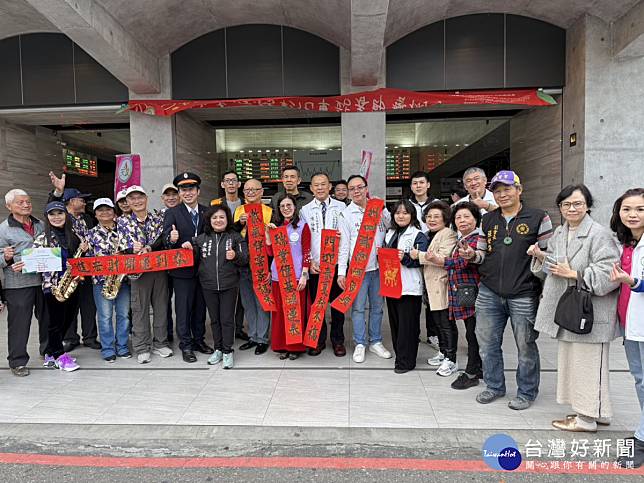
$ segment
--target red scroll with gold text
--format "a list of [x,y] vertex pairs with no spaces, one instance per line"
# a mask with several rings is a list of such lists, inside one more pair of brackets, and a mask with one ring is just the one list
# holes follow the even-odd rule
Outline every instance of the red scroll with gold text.
[[249,262],[252,276],[254,290],[263,309],[268,312],[276,310],[276,305],[272,295],[271,279],[266,250],[265,225],[264,225],[262,208],[261,204],[249,204],[245,206],[245,212],[247,216],[247,232],[250,258]]
[[402,294],[401,266],[398,249],[392,248],[380,248],[378,251],[378,259],[380,271],[380,295],[384,297],[396,298],[397,299],[401,298]]
[[384,204],[384,200],[377,198],[373,198],[368,201],[358,234],[352,257],[347,272],[345,284],[345,289],[331,304],[333,308],[344,313],[347,311],[353,302],[360,288],[368,262]]
[[321,241],[318,289],[315,300],[312,305],[306,328],[303,342],[306,347],[317,348],[321,328],[324,321],[325,314],[328,303],[338,257],[339,247],[339,233],[337,230],[323,229],[321,233]]
[[71,275],[76,276],[104,276],[122,274],[136,274],[146,272],[169,270],[177,268],[189,267],[194,264],[193,251],[189,249],[173,249],[134,255],[118,255],[94,257],[84,257],[67,259],[71,266]]
[[278,275],[280,293],[282,300],[282,309],[284,318],[285,334],[285,340],[286,344],[297,344],[302,342],[302,315],[299,294],[297,290],[297,282],[291,252],[287,226],[283,226],[273,229],[269,232],[273,249],[273,253]]

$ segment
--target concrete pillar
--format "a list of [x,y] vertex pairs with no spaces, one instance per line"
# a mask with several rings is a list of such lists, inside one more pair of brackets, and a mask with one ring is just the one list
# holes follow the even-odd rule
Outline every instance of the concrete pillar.
[[[644,138],[641,134],[641,127],[644,123],[644,104],[640,101],[644,96],[644,57],[618,59],[612,50],[610,26],[598,18],[587,15],[579,19],[568,31],[566,43],[570,46],[567,58],[567,84],[564,93],[564,164],[563,183],[584,181],[595,197],[596,205],[593,211],[593,217],[604,224],[608,223],[613,202],[627,188],[644,186]],[[570,135],[573,131],[577,133],[577,146],[570,146]]]
[[[342,137],[342,175],[345,180],[351,175],[360,173],[361,155],[362,150],[372,151],[373,155],[369,178],[369,190],[370,194],[384,199],[386,194],[385,185],[385,145],[386,139],[385,135],[386,121],[385,112],[357,113],[341,113]],[[371,89],[368,87],[351,85],[351,54],[346,50],[341,48],[341,85],[343,94]],[[379,84],[370,88],[375,89],[384,85],[384,62],[381,71]]]
[[[161,208],[160,192],[162,187],[165,183],[172,182],[176,172],[176,123],[175,116],[160,117],[134,112],[130,112],[130,127],[131,151],[141,155],[142,165],[142,183],[148,194],[151,208]],[[160,59],[161,83],[161,93],[154,95],[138,95],[130,89],[130,99],[171,99],[171,80],[170,57],[167,55]]]

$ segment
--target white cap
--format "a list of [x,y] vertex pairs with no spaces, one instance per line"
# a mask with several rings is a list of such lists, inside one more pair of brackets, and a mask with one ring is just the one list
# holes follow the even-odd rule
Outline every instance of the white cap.
[[115,208],[113,203],[111,199],[107,198],[99,198],[94,201],[93,206],[93,210],[95,211],[98,207],[103,206],[107,206],[113,209]]
[[125,194],[127,196],[131,194],[136,192],[141,193],[147,196],[147,194],[143,188],[141,186],[137,185],[132,185],[127,188]]
[[116,198],[116,202],[118,202],[124,199],[125,199],[127,190],[128,189],[124,188],[117,193]]
[[167,190],[171,189],[177,192],[179,192],[178,191],[177,187],[173,184],[172,183],[168,183],[164,185],[162,189],[162,194],[165,194]]

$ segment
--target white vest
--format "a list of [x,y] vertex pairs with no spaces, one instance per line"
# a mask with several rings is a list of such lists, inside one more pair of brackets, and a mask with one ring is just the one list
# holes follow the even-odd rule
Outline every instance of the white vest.
[[[644,342],[644,292],[631,292],[627,310],[626,323],[626,329],[625,338],[634,341]],[[632,261],[631,276],[640,280],[644,280],[644,237],[642,237],[633,252]]]
[[[402,295],[412,295],[421,296],[423,292],[423,278],[422,267],[412,268],[401,265]],[[397,244],[397,248],[408,253],[415,247],[413,245],[420,230],[410,225],[400,236]],[[390,229],[385,236],[385,244],[388,245],[396,230]]]

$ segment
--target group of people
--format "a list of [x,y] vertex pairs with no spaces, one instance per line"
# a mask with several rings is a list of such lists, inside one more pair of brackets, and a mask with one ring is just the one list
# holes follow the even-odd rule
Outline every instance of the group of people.
[[[451,204],[429,197],[430,181],[426,172],[415,172],[410,179],[411,198],[399,200],[378,214],[370,250],[350,312],[353,328],[353,361],[363,363],[368,352],[385,359],[393,358],[382,339],[383,305],[387,305],[396,374],[415,369],[420,338],[420,318],[424,304],[427,341],[437,352],[427,362],[442,377],[458,374],[451,385],[455,390],[475,387],[481,378],[486,386],[476,397],[477,403],[488,404],[506,395],[502,344],[504,332],[509,319],[518,351],[517,393],[507,404],[513,410],[529,409],[539,393],[540,359],[537,341],[540,332],[558,340],[557,402],[571,405],[574,413],[552,423],[557,429],[595,432],[598,424],[609,424],[612,413],[609,390],[609,343],[621,335],[640,404],[644,406],[644,188],[630,189],[615,201],[609,229],[590,218],[594,197],[584,184],[566,186],[556,198],[563,223],[555,229],[547,212],[523,204],[520,177],[512,171],[499,171],[488,184],[484,170],[470,167],[462,177],[467,194]],[[96,226],[84,217],[84,194],[65,186],[65,178],[51,174],[54,189],[45,210],[44,223],[33,217],[29,195],[21,189],[11,190],[4,198],[11,215],[0,226],[1,265],[5,276],[4,298],[8,307],[9,365],[16,376],[28,375],[26,345],[33,312],[40,323],[40,351],[46,366],[71,371],[79,368],[69,345],[79,307],[82,313],[86,290],[96,306],[101,355],[108,362],[131,355],[129,341],[139,364],[149,362],[152,355],[172,357],[172,295],[179,346],[184,362],[197,362],[196,352],[209,355],[207,362],[232,369],[234,338],[245,341],[238,349],[261,355],[271,348],[282,359],[296,360],[303,353],[316,357],[326,348],[327,324],[323,321],[316,348],[287,341],[280,273],[274,259],[270,263],[271,293],[275,308],[267,312],[254,289],[247,207],[261,204],[264,191],[261,180],[249,179],[242,185],[235,171],[228,171],[220,178],[224,196],[212,201],[210,208],[198,203],[201,179],[195,173],[183,172],[162,189],[163,211],[149,211],[147,192],[140,186],[130,186],[113,200],[101,197],[93,203]],[[282,174],[283,189],[261,206],[267,259],[273,258],[272,230],[285,226],[300,307],[302,333],[319,288],[322,229],[338,230],[339,238],[338,260],[330,292],[331,302],[346,289],[369,198],[367,178],[356,174],[334,186],[325,172],[312,175],[309,193],[298,189],[302,180],[297,166],[286,166]],[[115,291],[114,278],[97,276],[83,282],[65,299],[59,295],[67,258],[157,251],[175,248],[194,250],[195,266],[118,278]],[[562,294],[576,282],[591,293],[595,321],[590,333],[577,334],[560,327],[555,314]],[[63,270],[53,273],[22,273],[21,250],[32,247],[61,247]],[[380,296],[379,248],[397,249],[400,263],[401,297]],[[331,308],[330,343],[336,357],[346,356],[343,312]],[[457,319],[464,322],[468,348],[466,370],[459,372],[457,358]],[[637,467],[644,462],[644,416],[635,436],[635,456],[629,461]],[[82,323],[83,342],[91,347],[98,344],[90,323]],[[210,317],[214,348],[205,343],[206,309]]]

